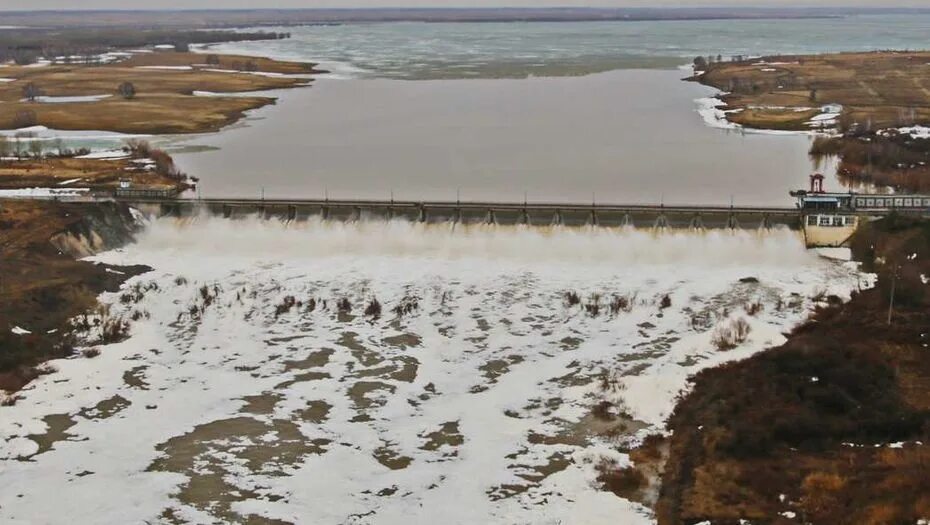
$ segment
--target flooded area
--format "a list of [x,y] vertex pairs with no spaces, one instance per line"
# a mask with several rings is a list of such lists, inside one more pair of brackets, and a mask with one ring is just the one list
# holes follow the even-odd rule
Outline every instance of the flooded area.
[[279,93],[278,105],[254,112],[246,121],[215,135],[198,137],[180,143],[188,147],[201,145],[192,152],[176,151],[175,159],[183,169],[200,177],[200,195],[214,197],[273,197],[390,198],[436,200],[485,200],[587,202],[728,204],[731,199],[738,205],[792,205],[787,191],[805,186],[813,166],[807,155],[811,138],[804,135],[772,135],[711,128],[699,113],[697,99],[713,96],[713,89],[680,80],[687,74],[679,70],[620,70],[579,77],[410,81],[386,79],[319,80],[309,89]]
[[[651,523],[649,508],[597,488],[598,464],[627,465],[630,446],[659,431],[690,375],[703,368],[746,357],[784,340],[783,334],[832,293],[842,297],[870,281],[852,266],[816,257],[792,231],[679,233],[602,228],[419,225],[403,222],[309,223],[197,218],[154,222],[134,245],[96,257],[115,264],[146,263],[155,271],[132,279],[123,291],[103,295],[107,320],[129,322],[130,339],[110,345],[90,344],[78,357],[50,362],[50,373],[27,386],[0,419],[0,484],[0,520],[7,522],[292,523]],[[738,321],[747,327],[745,336],[731,348],[714,343],[720,332]],[[54,506],[40,504],[50,490],[58,495]]]

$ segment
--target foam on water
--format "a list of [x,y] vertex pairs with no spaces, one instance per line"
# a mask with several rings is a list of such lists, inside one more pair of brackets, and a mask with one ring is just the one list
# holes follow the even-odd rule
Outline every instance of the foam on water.
[[[687,377],[701,368],[744,357],[783,340],[782,333],[806,317],[815,296],[848,294],[871,281],[850,265],[816,257],[791,231],[659,235],[645,231],[477,226],[468,228],[404,223],[283,223],[198,218],[155,221],[134,245],[96,257],[102,262],[151,264],[156,270],[132,280],[123,292],[103,295],[111,319],[133,319],[128,341],[99,347],[100,356],[54,361],[56,372],[33,383],[14,406],[0,408],[0,484],[0,517],[7,522],[242,522],[250,515],[303,523],[650,523],[648,509],[597,488],[595,466],[606,458],[624,464],[628,445],[659,431]],[[744,317],[752,328],[748,338],[734,350],[718,351],[710,341],[716,326]],[[593,417],[592,408],[609,402],[612,415]],[[365,315],[374,298],[381,304],[381,316]],[[763,311],[751,317],[743,306],[758,302]],[[56,506],[42,504],[48,493],[56,493]],[[566,300],[566,292],[578,292],[580,305]]]

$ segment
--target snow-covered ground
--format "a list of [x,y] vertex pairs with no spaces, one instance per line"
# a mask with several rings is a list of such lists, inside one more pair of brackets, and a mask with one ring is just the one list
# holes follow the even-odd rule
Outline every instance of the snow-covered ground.
[[[153,223],[135,245],[96,257],[101,262],[151,265],[155,271],[132,279],[121,293],[103,295],[111,319],[130,319],[131,337],[123,342],[99,347],[100,355],[52,362],[57,371],[34,382],[14,405],[0,411],[0,520],[9,523],[237,522],[252,514],[297,523],[651,523],[648,509],[597,488],[595,466],[606,458],[625,464],[624,445],[663,429],[664,421],[691,374],[704,367],[747,356],[784,340],[782,334],[807,316],[814,296],[841,295],[871,282],[850,264],[828,260],[807,251],[793,232],[670,234],[628,230],[427,225],[392,222],[304,224],[198,218]],[[747,340],[732,350],[716,350],[712,334],[737,318],[751,326]],[[592,408],[607,400],[615,418],[594,418]],[[363,313],[376,297],[382,308],[380,318]],[[566,292],[577,292],[582,304],[568,302]],[[754,302],[762,306],[754,317],[746,309]]]
[[[39,96],[35,98],[35,102],[48,104],[63,103],[97,102],[113,96],[108,94],[103,94],[99,95],[77,96]],[[22,99],[21,102],[28,102],[28,99]]]
[[77,197],[85,195],[89,190],[85,188],[46,188],[37,187],[33,188],[13,189],[0,189],[0,198],[50,198]]

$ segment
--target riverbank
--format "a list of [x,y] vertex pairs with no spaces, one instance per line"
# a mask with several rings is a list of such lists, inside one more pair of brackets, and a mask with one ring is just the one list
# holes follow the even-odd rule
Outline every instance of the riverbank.
[[840,157],[837,174],[849,186],[871,185],[915,192],[930,191],[930,129],[925,127],[930,121],[930,52],[886,52],[845,53],[822,55],[776,56],[728,62],[710,62],[704,58],[695,59],[695,81],[723,91],[717,111],[731,124],[750,129],[789,131],[822,132],[812,145],[810,152],[813,158]]
[[[930,330],[927,277],[930,273],[930,230],[927,223],[891,217],[863,227],[853,239],[853,252],[867,270],[879,273],[878,287],[855,294],[850,302],[822,309],[808,322],[793,332],[787,343],[746,360],[702,372],[693,378],[693,390],[679,403],[667,426],[671,433],[656,515],[661,525],[701,522],[735,523],[745,519],[768,523],[848,523],[865,524],[916,523],[930,516],[930,498],[925,491],[930,439],[930,362],[926,359]],[[894,288],[895,301],[889,324],[889,299]]]
[[71,319],[91,311],[97,306],[97,296],[104,291],[115,291],[126,280],[145,271],[145,267],[115,267],[76,259],[116,247],[130,240],[139,225],[127,207],[114,203],[68,203],[45,201],[0,200],[0,327],[0,391],[15,392],[44,371],[39,365],[45,361],[74,354]]
[[33,126],[41,126],[61,130],[92,130],[136,134],[184,134],[216,131],[239,120],[249,111],[273,104],[277,99],[266,96],[247,96],[251,92],[304,87],[312,82],[311,76],[321,72],[310,63],[299,63],[232,55],[208,55],[185,52],[151,50],[147,52],[127,53],[128,57],[108,64],[52,64],[43,62],[26,66],[6,65],[0,69],[0,129],[16,129]]

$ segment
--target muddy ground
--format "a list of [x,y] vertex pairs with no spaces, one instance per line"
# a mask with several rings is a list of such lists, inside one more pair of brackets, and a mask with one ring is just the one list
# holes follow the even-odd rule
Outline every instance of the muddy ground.
[[37,365],[47,360],[72,354],[69,319],[95,308],[100,292],[117,290],[125,280],[147,269],[143,267],[115,268],[75,259],[95,251],[116,246],[130,239],[136,225],[127,207],[114,203],[65,203],[49,201],[0,200],[0,390],[17,391],[42,371]]

